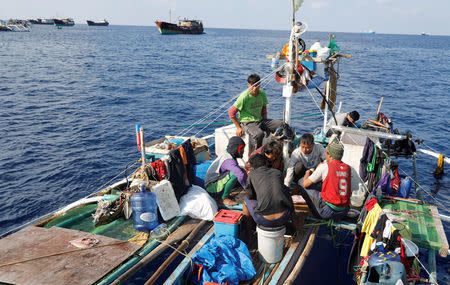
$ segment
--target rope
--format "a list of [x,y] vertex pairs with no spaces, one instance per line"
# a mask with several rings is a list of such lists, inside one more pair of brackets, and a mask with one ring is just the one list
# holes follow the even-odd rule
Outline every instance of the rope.
[[[241,93],[249,89],[250,88],[246,88],[236,95],[221,105],[217,108],[213,110],[206,115],[201,118],[184,129],[180,131],[179,135],[181,136],[185,135],[192,130],[195,126],[196,125],[203,122],[208,118],[220,111],[225,107],[230,105],[230,103],[234,101]],[[261,79],[253,85],[252,86],[263,83],[267,80],[268,77],[273,78],[273,75],[282,68],[283,68],[286,63],[282,65],[277,69],[273,71]],[[199,133],[215,121],[227,111],[223,111],[225,112],[220,112],[218,116],[212,121],[205,126],[201,131],[197,132],[196,136]],[[263,86],[263,87],[267,86],[268,82],[267,84]]]
[[416,181],[410,176],[402,169],[399,167],[398,167],[405,175],[405,176],[409,178],[414,182],[416,186],[420,188],[420,190],[422,190],[433,199],[436,203],[440,204],[440,206],[447,210],[449,209],[440,201],[435,198],[432,194],[427,191]]
[[[411,249],[407,243],[403,243],[410,251],[414,256],[419,263],[426,272],[427,272],[428,276],[432,276],[431,275],[424,265],[423,264],[415,254],[413,250]],[[437,284],[437,282],[434,283]]]
[[109,244],[98,245],[90,247],[84,248],[77,248],[75,249],[62,252],[55,253],[28,259],[23,260],[9,263],[2,264],[1,263],[0,268],[2,267],[9,266],[22,263],[28,262],[50,257],[62,255],[69,253],[77,252],[82,251],[104,247],[110,246],[119,245],[126,243],[128,243],[128,241],[120,241],[122,242],[118,242]]
[[[171,248],[175,251],[189,259],[190,263],[190,265],[192,268],[194,263],[191,256],[185,252],[183,252],[179,250],[173,246],[166,242],[167,241],[157,239],[156,241],[167,246]],[[187,244],[189,248],[189,242],[185,240],[182,240],[187,243]]]

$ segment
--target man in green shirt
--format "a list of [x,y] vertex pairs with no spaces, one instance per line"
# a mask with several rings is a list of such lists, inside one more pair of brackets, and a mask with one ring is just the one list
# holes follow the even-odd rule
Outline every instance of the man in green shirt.
[[[248,89],[241,93],[235,102],[230,108],[228,112],[230,118],[236,127],[236,136],[244,136],[244,131],[249,134],[251,143],[251,151],[260,147],[266,132],[273,132],[282,125],[282,121],[278,120],[267,119],[267,107],[268,101],[265,92],[260,89],[260,77],[256,74],[252,74],[247,78],[248,85]],[[239,121],[236,116],[237,112],[239,112]]]

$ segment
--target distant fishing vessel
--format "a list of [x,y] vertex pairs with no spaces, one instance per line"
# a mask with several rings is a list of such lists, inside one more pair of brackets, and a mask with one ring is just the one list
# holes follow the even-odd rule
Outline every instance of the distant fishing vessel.
[[73,19],[71,18],[67,18],[63,19],[53,19],[54,23],[54,25],[58,27],[63,26],[74,26],[75,24]]
[[27,21],[32,24],[47,25],[52,25],[54,24],[54,20],[52,19],[45,19],[40,18],[36,19],[28,19]]
[[101,20],[97,22],[91,20],[87,20],[88,27],[89,26],[108,26],[109,24],[109,23],[106,19],[102,19],[104,20]]
[[360,33],[365,34],[375,34],[376,32],[372,30],[367,30],[369,31],[363,31]]
[[7,22],[3,21],[0,20],[0,31],[17,32],[29,32],[30,30],[30,28],[28,23],[26,20],[22,20],[12,19]]
[[186,18],[182,20],[179,20],[178,25],[176,24],[165,22],[159,21],[155,21],[155,22],[160,33],[161,34],[203,34],[204,32],[202,21],[198,20],[190,19],[186,19]]
[[422,32],[421,35],[424,36],[429,36],[430,34],[426,32]]

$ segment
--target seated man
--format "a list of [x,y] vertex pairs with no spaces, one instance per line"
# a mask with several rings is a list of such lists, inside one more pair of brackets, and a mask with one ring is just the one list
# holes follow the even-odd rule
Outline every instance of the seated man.
[[272,168],[266,167],[266,159],[264,155],[260,154],[256,154],[250,158],[251,170],[247,180],[246,195],[244,198],[243,212],[246,220],[247,230],[249,234],[253,232],[252,221],[250,215],[256,223],[261,226],[274,228],[286,225],[292,216],[294,220],[294,224],[297,228],[297,221],[295,215],[293,203],[288,190],[283,184],[282,174],[279,170]]
[[[344,152],[343,145],[337,140],[333,140],[326,148],[326,162],[319,165],[313,173],[309,170],[307,170],[303,179],[303,187],[300,187],[300,193],[305,200],[311,212],[318,218],[328,219],[333,218],[340,218],[346,216],[349,210],[351,191],[351,167],[341,161]],[[311,189],[305,189],[322,180],[322,191]]]
[[217,199],[224,204],[230,206],[237,205],[238,203],[230,199],[229,195],[231,191],[238,183],[245,189],[247,176],[245,172],[238,166],[237,158],[242,158],[244,152],[245,144],[242,138],[235,136],[230,138],[226,151],[220,156],[216,158],[208,169],[205,178],[205,182],[206,190],[210,193],[213,198]]
[[336,121],[333,117],[328,121],[327,125],[329,129],[328,130],[326,136],[329,137],[333,134],[340,134],[339,131],[335,131],[329,127],[338,125],[336,126],[352,127],[356,127],[356,123],[359,119],[360,115],[356,110],[348,113],[340,113],[336,114]]
[[309,133],[304,133],[300,138],[300,146],[292,152],[284,181],[284,183],[287,187],[291,188],[298,185],[298,181],[305,175],[306,170],[310,169],[314,169],[322,162],[326,160],[325,153],[325,149],[322,145],[314,143],[314,136]]
[[[260,77],[256,74],[252,74],[247,78],[248,85],[248,89],[241,93],[233,105],[229,109],[228,113],[231,120],[236,127],[236,135],[240,137],[244,135],[244,130],[249,134],[251,143],[250,152],[260,147],[264,137],[267,132],[272,132],[282,125],[282,121],[269,119],[267,117],[267,107],[268,101],[265,92],[260,89]],[[239,122],[236,115],[238,111],[240,116]]]
[[[277,169],[281,171],[284,171],[284,166],[282,154],[282,147],[281,143],[277,140],[275,139],[271,139],[271,140],[256,150],[252,153],[251,153],[250,157],[254,156],[256,154],[264,154],[266,158],[267,162],[267,166],[273,168]],[[245,165],[245,168],[248,173],[250,169],[251,168],[250,163],[248,160]]]

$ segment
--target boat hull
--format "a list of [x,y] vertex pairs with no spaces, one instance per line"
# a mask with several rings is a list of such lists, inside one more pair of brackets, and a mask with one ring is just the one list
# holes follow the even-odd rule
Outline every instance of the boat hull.
[[170,34],[202,34],[204,33],[203,26],[195,27],[181,27],[175,24],[166,22],[156,21],[156,25],[160,33],[165,35]]
[[55,27],[56,26],[74,26],[75,24],[73,20],[61,19],[53,19]]
[[88,26],[108,26],[109,24],[110,23],[106,21],[98,22],[90,21],[88,20],[87,22]]

